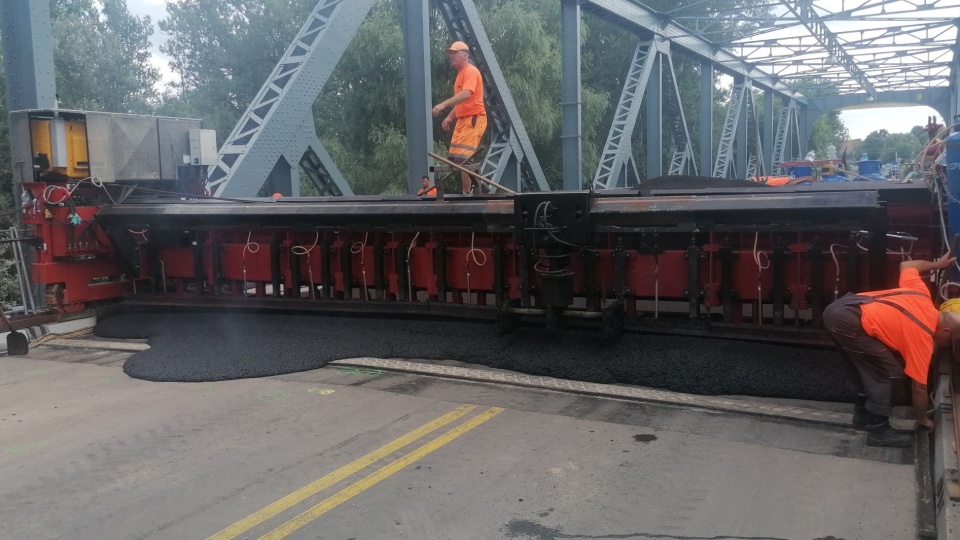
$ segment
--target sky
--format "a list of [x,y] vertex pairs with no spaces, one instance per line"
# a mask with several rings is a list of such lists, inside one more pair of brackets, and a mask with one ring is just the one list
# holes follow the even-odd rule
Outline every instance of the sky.
[[166,17],[166,0],[127,0],[128,9],[133,14],[139,16],[149,16],[154,26],[154,33],[151,38],[151,63],[161,71],[162,79],[158,86],[162,91],[170,82],[174,82],[179,79],[170,68],[168,63],[169,59],[160,53],[159,46],[166,39],[160,32],[156,22]]
[[[910,106],[912,107],[890,107],[879,109],[862,109],[841,111],[841,119],[848,128],[851,139],[863,139],[871,132],[884,129],[891,133],[900,133],[907,132],[916,125],[926,125],[927,117],[937,113],[929,107]],[[131,13],[140,16],[149,15],[155,27],[155,32],[152,38],[151,63],[161,70],[162,80],[159,86],[163,89],[168,83],[177,81],[177,75],[170,70],[167,57],[160,53],[159,46],[165,39],[155,24],[166,16],[166,0],[126,0]],[[938,118],[938,122],[944,123],[943,118]]]
[[841,119],[849,131],[851,139],[863,139],[871,132],[884,129],[891,133],[903,133],[908,132],[916,125],[926,126],[928,116],[937,116],[937,123],[945,124],[944,119],[939,117],[938,113],[932,108],[924,106],[910,106],[908,107],[890,107],[878,109],[861,109],[841,111]]

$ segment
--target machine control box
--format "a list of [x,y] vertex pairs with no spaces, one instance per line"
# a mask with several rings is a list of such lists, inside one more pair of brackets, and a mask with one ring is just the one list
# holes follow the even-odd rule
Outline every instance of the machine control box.
[[211,166],[216,164],[218,155],[216,141],[216,131],[208,129],[191,129],[189,133],[190,152],[189,157],[189,165]]
[[[192,132],[213,131],[200,129],[201,120],[99,112],[50,109],[17,111],[11,113],[11,142],[17,182],[56,181],[94,177],[103,182],[177,180],[177,166],[182,164],[184,154],[193,156]],[[212,160],[216,159],[215,136],[200,134],[198,138],[198,150],[206,160],[209,149],[213,145]]]

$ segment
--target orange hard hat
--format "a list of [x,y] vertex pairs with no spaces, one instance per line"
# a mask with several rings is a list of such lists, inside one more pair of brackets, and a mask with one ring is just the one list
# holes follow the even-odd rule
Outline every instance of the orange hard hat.
[[281,193],[277,192],[272,195],[273,200],[274,199],[279,199],[283,197],[283,196]]
[[455,41],[450,47],[445,50],[449,53],[460,51],[469,52],[469,48],[465,42],[459,41]]

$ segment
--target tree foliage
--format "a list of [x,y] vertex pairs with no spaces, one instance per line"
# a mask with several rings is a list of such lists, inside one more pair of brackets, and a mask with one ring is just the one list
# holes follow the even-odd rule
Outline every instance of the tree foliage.
[[160,50],[173,59],[169,66],[180,78],[180,84],[165,95],[162,113],[202,118],[206,127],[215,129],[221,139],[229,134],[240,115],[244,112],[295,35],[310,11],[316,4],[316,0],[171,0],[167,6],[167,17],[158,23],[161,32],[169,36]]
[[[154,89],[159,75],[148,61],[149,19],[131,16],[124,0],[54,0],[52,7],[58,87],[63,107],[140,112],[201,118],[224,139],[253,98],[315,4],[315,0],[169,0],[166,17],[158,23],[167,39],[160,49],[172,59],[171,66],[180,79],[159,97]],[[318,135],[358,193],[400,193],[406,184],[404,65],[399,0],[378,0],[313,106]],[[548,179],[558,188],[562,164],[559,141],[561,121],[559,3],[555,0],[477,0],[477,5],[499,63]],[[584,184],[592,179],[634,50],[643,37],[609,21],[585,13],[582,20],[582,139]],[[746,0],[716,0],[705,5],[697,0],[649,0],[649,7],[679,16],[701,15],[711,38],[724,41],[752,31],[749,15],[763,15],[767,8]],[[700,62],[678,53],[673,56],[680,97],[694,147],[698,146],[700,118]],[[433,79],[432,100],[435,104],[450,95],[454,74],[443,51],[452,39],[437,11],[430,14],[430,41]],[[842,125],[834,114],[815,128],[811,143],[816,149],[845,136]],[[729,92],[718,86],[714,92],[714,138],[718,140]],[[642,171],[645,161],[646,125],[641,121],[632,136],[634,154]],[[710,19],[709,14],[734,9],[746,15],[739,24]],[[442,149],[450,138],[435,121],[435,148]],[[671,154],[669,130],[665,130],[664,156]],[[709,171],[713,163],[700,164],[701,171]]]
[[811,127],[809,143],[809,149],[815,152],[818,158],[823,159],[827,156],[827,147],[832,145],[835,148],[840,148],[842,143],[849,138],[849,133],[846,127],[840,118],[839,112],[833,111],[822,116],[815,121]]
[[866,154],[871,159],[887,162],[893,162],[899,159],[906,161],[912,161],[927,143],[928,139],[926,132],[922,126],[915,126],[909,133],[891,133],[883,129],[869,133],[857,149],[860,154]]
[[137,17],[129,13],[125,0],[53,0],[51,10],[57,88],[61,107],[66,108],[120,112],[151,113],[158,97],[155,85],[160,79],[159,70],[150,64],[149,40],[153,30],[149,17]]
[[[225,138],[256,93],[314,4],[313,0],[173,0],[168,6],[168,17],[159,24],[163,32],[170,36],[162,50],[173,58],[172,68],[183,75],[181,84],[170,91],[161,110],[166,114],[200,117]],[[378,0],[313,106],[318,135],[358,193],[395,193],[404,190],[406,169],[405,100],[403,78],[403,48],[398,0]],[[561,120],[559,3],[555,0],[477,0],[477,6],[497,58],[544,171],[554,187],[559,187],[562,159],[559,142]],[[581,105],[584,184],[592,179],[632,55],[641,37],[604,19],[584,15],[582,27],[582,76]],[[450,96],[454,74],[443,51],[452,39],[438,11],[430,15],[433,104]],[[683,105],[694,146],[700,141],[699,62],[675,53],[674,62]],[[654,9],[703,14],[704,4],[695,0],[649,2]],[[708,10],[740,9],[760,13],[766,9],[746,0],[720,0],[709,4]],[[728,92],[721,89],[714,93],[715,138],[719,137]],[[712,25],[716,38],[733,38],[752,29],[750,22],[732,26]],[[645,126],[642,121],[633,135],[634,152],[642,169],[645,159]],[[434,124],[435,146],[444,148],[450,137]],[[671,153],[669,132],[665,132],[665,157]]]

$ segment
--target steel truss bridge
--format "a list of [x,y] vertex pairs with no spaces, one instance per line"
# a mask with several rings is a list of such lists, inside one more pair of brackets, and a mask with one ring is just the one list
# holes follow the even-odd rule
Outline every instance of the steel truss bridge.
[[[815,119],[833,110],[882,103],[928,105],[948,120],[960,110],[959,0],[771,0],[749,8],[720,8],[710,0],[688,3],[669,12],[657,12],[634,0],[558,0],[562,53],[562,189],[611,189],[639,179],[637,152],[646,151],[645,178],[668,174],[696,174],[743,179],[805,154],[809,132]],[[298,196],[300,170],[323,195],[352,195],[350,185],[316,135],[311,107],[376,0],[320,0],[222,147],[217,164],[208,171],[211,193],[223,197],[255,196],[266,183],[289,196]],[[473,0],[435,0],[432,5],[440,12],[453,39],[465,41],[483,74],[491,137],[480,173],[517,191],[542,191],[550,189]],[[580,24],[585,16],[608,20],[637,35],[636,45],[593,178],[582,178]],[[34,17],[44,2],[3,1],[2,34],[7,50],[21,53],[5,55],[10,110],[54,107],[54,80],[43,17]],[[415,194],[419,177],[429,168],[427,152],[432,149],[428,0],[401,0],[404,43],[409,191]],[[733,85],[719,140],[715,140],[712,116],[700,118],[698,147],[692,144],[674,71],[674,54],[699,60],[701,109],[712,109],[716,74],[732,77]],[[641,120],[646,124],[645,149],[632,148],[632,136]],[[819,85],[816,97],[796,90],[806,82]],[[762,95],[764,114],[755,111],[753,95]]]

